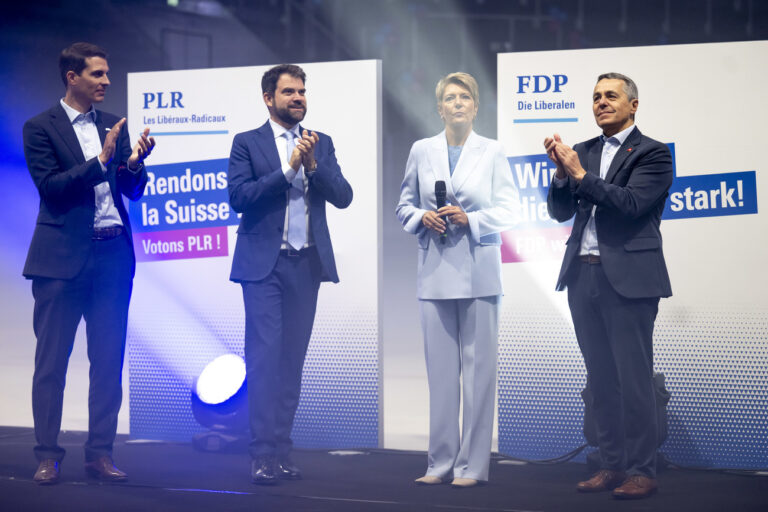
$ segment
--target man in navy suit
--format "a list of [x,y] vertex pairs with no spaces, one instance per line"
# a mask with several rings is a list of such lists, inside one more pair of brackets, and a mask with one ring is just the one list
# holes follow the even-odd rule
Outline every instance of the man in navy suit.
[[327,201],[339,208],[346,208],[351,202],[353,193],[337,162],[331,138],[321,133],[308,131],[299,126],[306,113],[305,72],[296,65],[280,65],[267,70],[262,79],[263,98],[271,117],[262,127],[234,136],[228,171],[230,204],[241,215],[230,279],[242,285],[245,310],[245,353],[252,439],[248,448],[252,458],[251,475],[255,484],[275,484],[279,478],[298,479],[302,474],[290,458],[292,443],[290,435],[299,400],[302,370],[314,320],[320,281],[339,282],[325,212]]
[[548,205],[550,216],[561,222],[575,216],[557,285],[558,290],[568,289],[568,298],[576,335],[586,365],[588,385],[593,394],[601,468],[594,476],[576,485],[579,492],[613,491],[613,497],[621,499],[645,498],[657,491],[656,472],[657,432],[655,394],[653,383],[653,350],[652,335],[660,297],[671,297],[671,287],[662,249],[660,221],[673,176],[672,158],[667,146],[641,134],[633,123],[638,104],[637,87],[631,79],[618,73],[607,73],[599,77],[593,93],[593,113],[603,135],[568,148],[556,134],[544,142],[547,153],[557,166],[557,171],[549,190]]
[[58,482],[64,451],[57,441],[61,423],[63,397],[68,361],[80,319],[85,318],[90,367],[89,412],[89,434],[85,446],[85,468],[89,476],[109,480],[124,480],[127,476],[112,463],[112,450],[122,396],[121,380],[128,310],[135,264],[129,221],[122,195],[134,201],[142,196],[147,177],[143,162],[155,145],[147,128],[131,150],[125,119],[94,109],[93,104],[101,102],[109,85],[106,51],[92,44],[76,43],[62,51],[59,60],[60,73],[66,89],[65,96],[53,107],[26,122],[23,129],[24,147],[28,167],[40,197],[39,214],[23,272],[32,282],[34,301],[33,325],[37,340],[32,398],[36,441],[34,451],[40,465],[33,479],[42,485]]

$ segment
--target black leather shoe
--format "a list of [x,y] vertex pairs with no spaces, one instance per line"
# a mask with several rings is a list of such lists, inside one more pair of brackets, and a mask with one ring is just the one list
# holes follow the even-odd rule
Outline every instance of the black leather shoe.
[[275,470],[275,461],[273,456],[260,456],[253,460],[251,464],[251,476],[253,484],[264,485],[273,485],[278,483],[277,476]]
[[85,471],[89,477],[107,481],[117,482],[127,480],[127,474],[116,468],[111,457],[107,456],[103,456],[96,460],[85,463]]
[[283,479],[298,480],[302,478],[302,474],[299,468],[292,461],[289,456],[285,456],[278,459],[276,470],[278,477]]
[[34,481],[40,485],[51,485],[57,483],[60,477],[60,463],[54,459],[46,459],[41,461],[33,477]]

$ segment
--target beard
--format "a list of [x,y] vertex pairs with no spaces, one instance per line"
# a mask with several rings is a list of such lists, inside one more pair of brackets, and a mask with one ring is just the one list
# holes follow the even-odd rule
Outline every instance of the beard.
[[288,107],[276,108],[275,113],[278,118],[282,121],[292,126],[298,123],[304,119],[306,112],[306,107],[302,106],[302,111],[296,111],[292,110]]

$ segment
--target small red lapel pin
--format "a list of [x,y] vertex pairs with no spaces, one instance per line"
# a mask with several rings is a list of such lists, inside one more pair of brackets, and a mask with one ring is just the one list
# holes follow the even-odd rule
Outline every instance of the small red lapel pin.
[[627,152],[631,152],[632,150],[632,149],[630,146],[628,149],[627,147]]

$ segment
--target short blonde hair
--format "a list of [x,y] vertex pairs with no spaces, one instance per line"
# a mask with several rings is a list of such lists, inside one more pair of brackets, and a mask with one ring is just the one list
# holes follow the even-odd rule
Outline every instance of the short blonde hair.
[[477,82],[473,76],[467,73],[461,72],[455,72],[447,75],[445,77],[441,78],[436,87],[436,93],[437,103],[440,104],[443,97],[444,91],[448,84],[454,84],[468,90],[473,99],[474,103],[478,106],[479,102],[479,95]]

